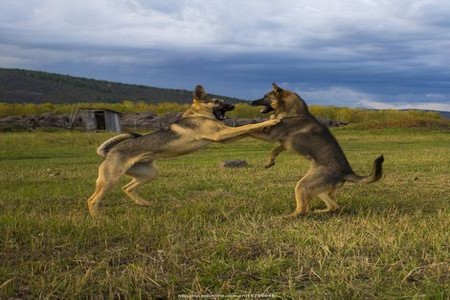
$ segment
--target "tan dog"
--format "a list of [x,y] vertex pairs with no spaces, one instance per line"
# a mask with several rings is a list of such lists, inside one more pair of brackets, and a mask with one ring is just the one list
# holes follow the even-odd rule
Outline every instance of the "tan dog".
[[275,125],[281,121],[271,120],[261,123],[248,125],[235,128],[224,125],[222,121],[225,117],[226,112],[234,109],[234,106],[215,99],[208,98],[202,86],[195,87],[193,103],[180,120],[170,126],[170,128],[162,129],[147,135],[129,134],[121,134],[106,141],[97,149],[97,153],[105,158],[100,166],[95,191],[88,200],[89,213],[93,216],[97,215],[99,205],[106,192],[113,188],[124,174],[131,176],[133,180],[123,187],[123,191],[138,205],[148,205],[151,204],[136,194],[135,189],[155,178],[157,174],[157,169],[154,163],[156,159],[175,157],[197,151],[212,142],[223,142],[251,132]]
[[326,126],[317,121],[310,113],[306,104],[300,96],[290,91],[282,89],[273,83],[273,90],[260,99],[252,102],[252,106],[263,106],[261,113],[274,112],[270,119],[281,119],[281,123],[263,131],[251,133],[250,136],[269,141],[279,141],[281,145],[271,150],[270,157],[264,167],[269,168],[275,164],[275,159],[283,150],[290,150],[306,157],[311,161],[311,166],[308,172],[298,183],[295,189],[296,208],[291,216],[305,215],[308,210],[309,203],[314,196],[318,195],[326,205],[326,209],[315,210],[315,212],[329,212],[336,211],[339,207],[335,200],[339,189],[345,182],[364,183],[371,183],[379,180],[382,176],[382,164],[384,160],[382,155],[377,158],[373,164],[372,172],[369,176],[363,177],[354,173],[337,141]]

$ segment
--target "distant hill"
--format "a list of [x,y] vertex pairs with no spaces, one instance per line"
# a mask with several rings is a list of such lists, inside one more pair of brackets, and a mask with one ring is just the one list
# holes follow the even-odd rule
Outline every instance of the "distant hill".
[[450,119],[450,112],[446,111],[435,111],[437,112],[445,118]]
[[399,111],[416,111],[414,110],[420,111],[424,111],[434,113],[436,113],[442,116],[443,118],[448,119],[450,120],[450,111],[446,111],[432,110],[428,110],[412,109],[402,109]]
[[[141,85],[126,84],[71,76],[37,71],[0,68],[0,102],[13,103],[43,103],[47,102],[56,103],[102,102],[116,102],[125,100],[140,101],[144,101],[148,103],[170,102],[183,103],[189,103],[192,99],[192,91],[177,89],[168,89],[152,87]],[[241,102],[242,100],[228,97],[210,94],[230,102]]]

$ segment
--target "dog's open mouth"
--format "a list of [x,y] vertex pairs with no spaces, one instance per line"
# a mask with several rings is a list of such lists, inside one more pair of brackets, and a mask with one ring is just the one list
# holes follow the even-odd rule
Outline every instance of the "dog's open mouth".
[[223,103],[221,105],[213,109],[214,116],[219,120],[224,120],[227,118],[226,113],[226,112],[234,110],[234,105]]
[[251,106],[263,106],[263,107],[260,111],[260,112],[265,114],[271,112],[275,110],[268,104],[268,102],[265,98],[261,98],[263,99],[260,99],[253,101],[249,103]]
[[226,112],[222,110],[214,110],[214,114],[217,119],[220,120],[225,120],[226,118]]
[[260,112],[266,114],[264,113],[268,113],[275,110],[269,105],[264,105],[264,106],[260,111]]

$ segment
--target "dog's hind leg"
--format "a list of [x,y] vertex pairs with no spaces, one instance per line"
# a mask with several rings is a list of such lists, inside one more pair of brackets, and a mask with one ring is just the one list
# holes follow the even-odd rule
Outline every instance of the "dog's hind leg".
[[292,214],[288,215],[292,217],[303,216],[307,214],[309,203],[312,197],[312,195],[305,185],[303,185],[302,180],[300,180],[297,185],[295,189],[296,208]]
[[265,168],[269,168],[275,165],[275,160],[278,155],[282,152],[286,150],[284,146],[282,145],[280,145],[274,148],[270,151],[270,155],[269,159],[264,165]]
[[98,215],[98,209],[100,202],[104,196],[106,192],[114,187],[117,183],[123,173],[121,169],[116,167],[116,165],[112,163],[108,160],[106,160],[99,166],[99,173],[98,177],[96,181],[96,187],[95,191],[87,201],[90,215],[94,217],[94,216]]
[[337,194],[337,188],[334,188],[329,191],[321,193],[318,196],[323,200],[326,205],[326,209],[317,209],[312,212],[316,213],[320,213],[333,212],[339,209],[339,205],[336,203],[335,198]]
[[310,200],[317,195],[324,201],[327,206],[327,209],[316,211],[314,212],[325,212],[337,210],[339,207],[334,199],[337,193],[337,188],[339,187],[339,183],[333,182],[334,181],[333,177],[328,176],[326,168],[313,165],[306,175],[298,182],[295,191],[296,203],[297,205],[295,210],[292,214],[292,216],[304,215],[307,213]]
[[134,178],[129,183],[122,188],[122,189],[136,204],[140,205],[149,206],[151,203],[145,200],[136,194],[134,190],[140,186],[152,180],[156,177],[158,172],[156,167],[153,161],[148,163],[138,163],[134,165],[128,170],[127,170],[126,174]]

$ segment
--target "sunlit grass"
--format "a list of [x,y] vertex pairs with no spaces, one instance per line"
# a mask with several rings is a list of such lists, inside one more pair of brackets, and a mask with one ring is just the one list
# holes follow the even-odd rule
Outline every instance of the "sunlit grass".
[[[93,191],[97,168],[101,160],[95,153],[96,146],[111,135],[68,132],[0,133],[0,262],[0,298],[45,298],[128,297],[157,298],[176,297],[181,294],[272,294],[284,298],[378,298],[422,297],[444,299],[450,296],[450,175],[450,134],[436,131],[396,130],[363,131],[338,128],[335,133],[355,170],[361,174],[367,174],[375,157],[382,152],[385,156],[385,176],[380,182],[370,185],[346,184],[337,200],[343,209],[334,215],[312,215],[294,220],[279,218],[294,208],[293,192],[296,181],[308,170],[308,161],[291,153],[282,153],[273,169],[266,170],[262,166],[272,145],[249,139],[226,145],[215,144],[202,151],[171,160],[159,161],[160,174],[154,181],[141,189],[140,194],[154,204],[150,207],[137,207],[117,188],[105,197],[101,218],[93,221],[87,214],[86,200]],[[219,169],[219,162],[226,159],[246,159],[250,165],[240,169]],[[311,206],[318,207],[323,204],[317,200]]]

